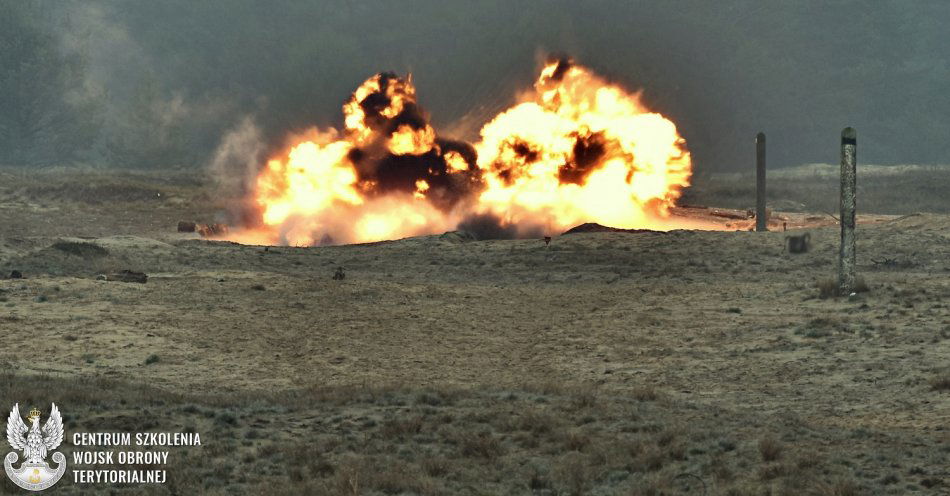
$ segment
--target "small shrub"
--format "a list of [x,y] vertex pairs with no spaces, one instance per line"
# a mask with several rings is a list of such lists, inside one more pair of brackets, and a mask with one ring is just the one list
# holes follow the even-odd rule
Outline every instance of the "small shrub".
[[426,457],[420,461],[420,465],[423,471],[428,475],[432,477],[440,477],[449,473],[451,468],[451,462],[447,458],[440,456]]
[[632,393],[633,398],[639,401],[655,401],[658,397],[658,393],[653,385],[641,385],[633,388]]
[[381,435],[388,439],[409,437],[421,432],[423,425],[423,418],[419,415],[404,419],[392,419],[385,422],[381,428]]
[[763,461],[769,462],[777,460],[782,457],[781,456],[783,448],[780,442],[772,436],[766,436],[759,440],[758,448]]
[[489,459],[496,459],[502,452],[503,450],[499,440],[489,433],[485,432],[479,433],[469,433],[463,434],[460,440],[460,449],[463,456],[484,458]]
[[235,425],[237,422],[237,418],[232,413],[228,412],[222,412],[216,416],[216,422],[223,425]]
[[643,450],[637,458],[634,468],[641,469],[648,472],[654,472],[662,468],[667,459],[666,454],[662,449],[656,446],[649,446]]
[[594,407],[597,402],[597,395],[595,391],[589,389],[585,389],[576,392],[572,398],[572,406],[577,410]]
[[759,468],[758,473],[759,478],[766,481],[775,479],[789,474],[789,468],[782,464],[776,463],[767,463]]
[[836,318],[830,317],[816,317],[811,319],[801,327],[795,331],[795,334],[810,338],[817,338],[830,336],[835,331],[846,330],[846,325]]
[[837,280],[833,278],[828,278],[817,281],[816,285],[819,290],[819,299],[826,299],[840,296],[839,286]]
[[864,494],[868,494],[856,483],[849,480],[838,480],[829,484],[825,484],[818,488],[819,490],[818,494],[821,494],[831,496],[858,496]]
[[946,373],[930,379],[930,385],[933,391],[950,391],[950,373]]
[[582,432],[576,431],[570,431],[564,436],[564,440],[563,442],[565,450],[570,451],[583,451],[590,443],[590,437]]

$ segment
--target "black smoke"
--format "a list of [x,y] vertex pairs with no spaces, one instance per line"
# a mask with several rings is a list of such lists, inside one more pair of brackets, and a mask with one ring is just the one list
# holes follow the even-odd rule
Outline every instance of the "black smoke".
[[[423,180],[429,185],[424,194],[427,200],[442,211],[449,211],[462,201],[469,198],[483,187],[480,170],[476,165],[476,153],[472,145],[466,142],[436,137],[434,147],[422,154],[392,154],[386,144],[391,135],[402,126],[408,126],[414,130],[423,130],[430,126],[428,113],[418,105],[407,81],[390,72],[377,74],[379,89],[365,96],[358,104],[365,114],[363,121],[372,131],[371,139],[365,144],[351,150],[347,158],[354,164],[358,177],[358,187],[369,196],[381,196],[395,192],[410,193],[417,191],[417,182]],[[453,152],[461,156],[467,166],[464,171],[451,170],[446,157]],[[393,102],[389,94],[389,88],[402,99],[402,107],[398,114],[391,116],[385,115]]]
[[563,184],[569,183],[583,185],[589,174],[601,166],[608,144],[602,132],[585,135],[579,133],[576,135],[571,157],[558,170],[559,181]]
[[468,217],[458,224],[458,229],[470,233],[478,240],[507,239],[515,239],[537,237],[543,236],[545,231],[541,226],[527,225],[518,225],[506,222],[499,217],[493,214],[485,213],[487,214],[474,214]]

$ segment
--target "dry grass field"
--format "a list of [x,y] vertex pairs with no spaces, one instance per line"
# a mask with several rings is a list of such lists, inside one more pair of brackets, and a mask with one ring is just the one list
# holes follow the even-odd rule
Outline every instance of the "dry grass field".
[[[0,407],[59,404],[69,431],[196,431],[203,437],[200,449],[171,448],[167,485],[116,487],[111,494],[544,495],[672,495],[787,495],[950,494],[950,191],[947,172],[896,174],[885,196],[869,178],[858,212],[895,215],[858,225],[858,269],[869,291],[843,298],[821,297],[821,284],[834,275],[838,231],[835,225],[811,228],[813,250],[796,256],[783,251],[785,232],[586,233],[555,236],[549,247],[539,240],[474,240],[456,233],[361,245],[310,248],[245,246],[174,232],[178,220],[218,221],[225,205],[204,176],[194,173],[0,169],[0,276],[21,270],[24,279],[0,279]],[[733,180],[710,176],[686,197],[690,203],[737,208],[752,206],[751,190],[726,191]],[[778,212],[827,186],[827,176],[770,176]],[[97,280],[97,275],[127,269],[148,273],[147,284]],[[89,494],[91,488],[63,480],[54,494]],[[14,486],[4,478],[0,492],[15,494]],[[341,266],[346,279],[332,278]]]

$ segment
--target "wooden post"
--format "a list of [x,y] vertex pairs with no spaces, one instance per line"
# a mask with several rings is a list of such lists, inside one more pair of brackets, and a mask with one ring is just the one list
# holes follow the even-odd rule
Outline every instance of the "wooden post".
[[841,240],[839,252],[838,282],[840,293],[845,296],[853,292],[855,285],[855,253],[856,249],[855,234],[856,208],[856,132],[852,127],[847,127],[842,131],[841,138],[840,195],[840,214]]
[[756,137],[756,227],[756,231],[768,231],[767,225],[766,196],[766,139],[764,133],[759,132]]

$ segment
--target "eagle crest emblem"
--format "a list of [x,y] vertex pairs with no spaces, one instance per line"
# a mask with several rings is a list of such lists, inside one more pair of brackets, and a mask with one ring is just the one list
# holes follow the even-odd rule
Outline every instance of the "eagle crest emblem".
[[[49,417],[44,425],[40,427],[41,412],[35,408],[31,410],[26,422],[21,417],[17,403],[10,412],[7,423],[7,439],[14,451],[8,453],[4,459],[4,466],[7,476],[18,486],[29,491],[39,491],[47,488],[59,481],[65,471],[65,456],[60,452],[52,453],[52,460],[58,465],[52,469],[46,461],[47,455],[58,447],[62,442],[64,434],[61,415],[56,405],[52,403]],[[18,469],[12,466],[19,458],[17,451],[23,451],[24,460]]]

